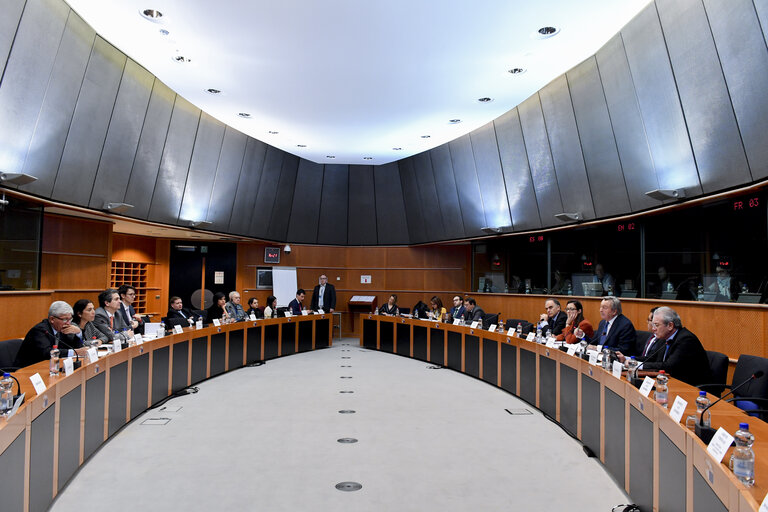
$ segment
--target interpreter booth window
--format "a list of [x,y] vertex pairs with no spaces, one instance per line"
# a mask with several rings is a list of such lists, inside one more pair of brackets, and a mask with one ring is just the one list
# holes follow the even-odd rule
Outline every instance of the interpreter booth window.
[[495,241],[479,243],[473,246],[473,290],[478,292],[495,293],[543,293],[547,286],[547,243],[544,235],[520,235],[508,237]]
[[39,290],[41,247],[42,220],[43,215],[41,206],[6,196],[4,202],[0,204],[0,271],[0,290]]
[[765,255],[768,250],[768,209],[766,205],[766,195],[764,191],[711,202],[700,205],[648,217],[645,222],[646,246],[646,295],[653,298],[723,302],[765,303],[768,293],[768,268]]
[[616,295],[622,297],[637,297],[640,281],[640,251],[641,229],[637,222],[631,221],[572,228],[551,234],[551,293],[559,295],[594,296]]

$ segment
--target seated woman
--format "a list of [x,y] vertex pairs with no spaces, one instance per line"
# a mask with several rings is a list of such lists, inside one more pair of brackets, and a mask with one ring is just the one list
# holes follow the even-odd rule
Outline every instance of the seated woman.
[[275,296],[269,296],[267,299],[267,305],[264,310],[264,318],[277,318],[277,300]]
[[443,321],[446,317],[447,310],[443,307],[441,299],[437,296],[433,296],[430,300],[430,310],[429,312],[431,317],[439,321]]
[[221,292],[216,292],[213,297],[213,301],[212,305],[208,308],[207,313],[207,319],[210,323],[215,319],[220,319],[224,321],[229,320],[229,314],[225,311],[226,298],[225,294]]
[[249,308],[246,312],[246,316],[248,317],[252,314],[258,319],[264,318],[264,312],[259,307],[258,303],[258,299],[254,297],[250,297],[248,301]]
[[396,303],[398,297],[394,294],[390,295],[386,304],[382,305],[379,309],[379,314],[386,315],[395,316],[399,315],[399,309]]
[[568,301],[565,309],[567,317],[565,328],[561,334],[556,337],[556,340],[561,341],[565,340],[568,344],[578,343],[586,336],[587,340],[591,339],[594,335],[594,330],[590,322],[584,318],[582,304],[577,299]]
[[79,299],[73,306],[73,314],[72,323],[78,326],[81,330],[83,346],[97,346],[102,344],[111,342],[112,338],[97,328],[93,321],[95,318],[95,308],[92,302],[86,299]]

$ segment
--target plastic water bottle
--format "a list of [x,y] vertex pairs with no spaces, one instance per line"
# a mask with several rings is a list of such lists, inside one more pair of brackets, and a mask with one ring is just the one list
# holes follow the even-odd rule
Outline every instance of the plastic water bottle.
[[700,282],[697,288],[697,299],[698,301],[702,301],[704,297],[704,287]]
[[5,372],[0,382],[0,416],[3,416],[9,412],[13,407],[13,381],[11,378],[9,373]]
[[164,322],[161,321],[159,327],[157,328],[156,335],[157,338],[161,338],[164,336],[165,332],[165,326]]
[[637,377],[637,369],[640,363],[632,356],[626,360],[628,371],[628,381],[633,382]]
[[516,329],[517,338],[522,336],[522,324],[520,323],[518,323]]
[[497,332],[499,333],[503,333],[504,331],[504,323],[502,319],[500,318],[498,319]]
[[538,343],[541,343],[542,341],[542,330],[541,326],[537,326],[536,333],[535,341]]
[[746,423],[740,423],[739,428],[734,435],[736,446],[731,457],[730,464],[732,470],[735,476],[746,486],[750,487],[754,485],[754,469],[755,455],[752,446],[754,442],[754,436],[749,430],[749,425]]
[[610,371],[612,370],[611,363],[611,350],[608,348],[603,348],[602,353],[602,366],[604,370]]
[[656,384],[655,399],[658,404],[665,408],[669,407],[668,406],[668,377],[663,369],[661,370],[658,375],[656,379]]
[[582,339],[579,343],[579,349],[577,350],[578,354],[582,355],[586,352],[588,344],[586,340]]
[[60,353],[57,345],[53,345],[52,351],[50,351],[49,374],[51,376],[59,376],[59,357]]
[[699,395],[696,399],[697,420],[702,417],[702,413],[704,412],[703,420],[703,425],[707,427],[711,427],[711,414],[709,410],[705,412],[704,411],[711,403],[707,397],[705,391],[700,391]]

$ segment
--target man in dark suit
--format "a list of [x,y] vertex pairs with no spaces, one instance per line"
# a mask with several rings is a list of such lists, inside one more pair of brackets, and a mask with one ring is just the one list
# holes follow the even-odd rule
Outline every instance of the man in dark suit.
[[453,297],[453,302],[454,306],[450,309],[450,316],[455,319],[463,318],[465,311],[465,307],[464,307],[462,298],[457,295]]
[[561,306],[559,301],[554,298],[548,298],[545,302],[545,307],[546,313],[541,313],[540,318],[539,327],[541,327],[543,331],[549,330],[551,335],[556,336],[560,335],[565,328],[567,317],[567,315],[561,311]]
[[186,319],[192,318],[195,322],[199,317],[193,313],[188,309],[183,307],[183,302],[181,298],[177,296],[172,296],[169,302],[170,306],[166,316],[167,319]]
[[127,341],[133,337],[134,333],[130,324],[125,322],[123,318],[118,312],[122,306],[117,290],[113,289],[107,289],[98,295],[99,306],[96,310],[95,314],[94,325],[111,339],[116,337],[115,333],[118,333],[118,337],[124,341]]
[[[646,357],[637,358],[642,361],[641,370],[663,370],[675,378],[694,386],[712,381],[711,371],[708,358],[705,350],[696,336],[683,327],[679,315],[672,309],[668,307],[659,307],[653,315],[653,331],[656,339],[663,343],[658,349],[652,352]],[[619,360],[623,362],[623,354],[617,353]]]
[[477,321],[482,324],[485,314],[485,313],[481,308],[476,305],[475,299],[470,297],[465,300],[465,323],[470,324],[473,322]]
[[336,293],[334,285],[329,283],[326,275],[322,274],[319,279],[319,284],[314,287],[310,307],[311,311],[317,311],[321,309],[325,312],[334,313],[336,306]]
[[298,289],[296,293],[296,297],[288,305],[289,310],[292,315],[302,315],[303,301],[305,297],[305,289]]
[[144,321],[141,316],[137,313],[132,305],[136,297],[136,292],[135,288],[129,285],[123,284],[117,289],[121,302],[121,307],[118,309],[118,313],[123,319],[126,324],[130,325],[135,333],[144,334]]
[[613,296],[607,296],[601,302],[600,309],[601,321],[598,327],[595,331],[595,336],[589,341],[593,345],[601,345],[605,348],[610,348],[614,350],[619,351],[628,356],[635,355],[636,346],[636,334],[635,329],[631,321],[622,314],[620,300]]
[[[13,365],[15,367],[21,368],[49,359],[53,345],[58,345],[61,354],[65,356],[69,349],[77,350],[83,347],[82,341],[79,336],[81,330],[75,325],[71,324],[73,313],[71,306],[63,301],[57,301],[52,303],[49,309],[47,318],[30,329],[23,340]],[[85,351],[79,351],[83,356]]]

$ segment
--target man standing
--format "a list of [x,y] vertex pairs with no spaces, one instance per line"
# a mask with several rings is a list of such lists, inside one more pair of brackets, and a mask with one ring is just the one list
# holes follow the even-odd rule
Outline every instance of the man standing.
[[457,295],[453,297],[453,306],[450,311],[450,314],[453,319],[458,319],[463,317],[465,312],[465,307],[464,307],[462,298]]
[[225,308],[227,312],[234,321],[238,322],[243,320],[247,317],[244,309],[241,304],[241,298],[240,294],[236,291],[232,291],[229,295],[229,302],[225,303]]
[[310,310],[317,311],[321,309],[325,312],[333,313],[336,307],[336,293],[334,285],[329,283],[326,275],[322,274],[319,279],[319,284],[314,287],[310,306]]
[[289,303],[288,307],[292,315],[301,315],[302,313],[303,301],[305,297],[305,289],[298,289],[296,293],[296,297]]
[[79,328],[71,323],[73,315],[72,307],[64,301],[56,301],[51,304],[48,313],[48,317],[30,329],[24,339],[16,356],[13,366],[20,368],[25,367],[50,358],[50,352],[53,345],[57,345],[62,354],[66,354],[69,348],[74,350],[84,347],[79,336],[81,332]]
[[551,335],[556,336],[560,335],[563,331],[566,325],[567,315],[561,311],[561,306],[558,300],[554,298],[550,298],[545,301],[545,307],[546,313],[541,313],[540,318],[539,327],[544,331],[549,330]]
[[598,327],[595,331],[595,336],[590,340],[592,345],[601,345],[606,348],[610,348],[621,352],[625,355],[635,355],[636,334],[635,329],[631,321],[622,314],[620,300],[613,296],[607,296],[601,301],[600,308],[601,321]]
[[133,337],[133,332],[130,324],[127,324],[117,312],[121,306],[119,295],[116,289],[107,289],[98,295],[99,306],[96,310],[94,324],[99,330],[108,335],[110,339],[115,337],[118,332],[121,339],[125,341]]
[[121,302],[121,306],[118,310],[118,313],[123,319],[126,324],[130,325],[133,330],[138,333],[143,334],[144,328],[144,322],[141,316],[137,313],[132,305],[136,297],[136,292],[135,288],[129,285],[123,284],[118,288],[118,292]]

